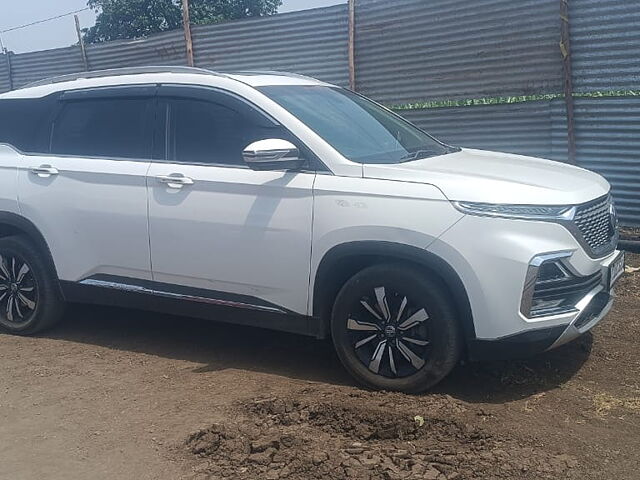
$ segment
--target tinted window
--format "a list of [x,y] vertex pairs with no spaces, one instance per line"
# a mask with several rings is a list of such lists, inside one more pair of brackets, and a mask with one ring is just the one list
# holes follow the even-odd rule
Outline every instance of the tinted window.
[[59,115],[54,124],[51,147],[52,153],[72,155],[123,158],[150,158],[151,146],[151,122],[147,121],[151,102],[143,98],[98,98],[65,102]]
[[172,99],[168,101],[169,115],[169,139],[167,156],[169,160],[187,163],[213,163],[235,165],[244,165],[242,153],[246,146],[255,141],[270,138],[290,139],[282,127],[274,125],[269,121],[260,121],[258,112],[250,112],[245,104],[241,110],[213,101],[190,99]]
[[51,115],[57,99],[54,95],[37,99],[12,99],[0,100],[0,143],[6,143],[24,152],[37,153],[47,153],[48,149]]

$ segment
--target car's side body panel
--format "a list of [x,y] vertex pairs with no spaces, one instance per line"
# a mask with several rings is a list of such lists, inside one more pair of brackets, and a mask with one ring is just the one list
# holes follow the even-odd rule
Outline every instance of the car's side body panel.
[[[80,281],[97,273],[103,273],[136,278],[151,278],[147,220],[146,174],[149,167],[149,161],[137,161],[83,158],[45,155],[27,155],[20,158],[18,192],[21,214],[39,228],[48,243],[60,280]],[[33,173],[31,168],[46,165],[56,169],[59,173],[44,178]]]
[[22,156],[16,149],[9,145],[0,143],[0,211],[15,213],[19,213],[18,197],[17,190],[17,166]]
[[313,295],[318,268],[325,255],[334,248],[342,244],[353,242],[372,241],[387,242],[424,249],[464,216],[454,209],[439,190],[433,186],[421,184],[404,184],[399,194],[397,182],[390,181],[326,175],[318,175],[314,187],[314,209],[313,250],[311,260],[311,271],[309,315],[313,315]]
[[[313,206],[312,189],[315,173],[256,171],[246,168],[158,163],[152,165],[149,175],[149,218],[153,277],[156,281],[256,297],[263,299],[300,314],[306,314]],[[179,173],[193,180],[194,184],[178,189],[172,189],[154,177]]]

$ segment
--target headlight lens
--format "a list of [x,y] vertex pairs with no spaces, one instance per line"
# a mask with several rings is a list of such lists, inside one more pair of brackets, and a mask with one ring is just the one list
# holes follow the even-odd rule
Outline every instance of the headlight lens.
[[572,218],[575,208],[570,206],[520,205],[498,204],[467,202],[453,202],[453,205],[461,212],[472,215],[541,220],[567,220]]

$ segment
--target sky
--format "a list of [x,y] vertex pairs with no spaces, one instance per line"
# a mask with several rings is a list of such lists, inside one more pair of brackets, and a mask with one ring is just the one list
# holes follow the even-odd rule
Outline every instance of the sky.
[[[20,53],[68,46],[74,44],[77,40],[74,23],[73,14],[59,19],[10,32],[0,34],[0,38],[7,49],[16,53]],[[7,29],[51,17],[86,8],[86,0],[0,0],[0,32]],[[279,12],[285,12],[334,5],[344,3],[348,0],[284,0]],[[91,11],[78,12],[82,28],[93,26],[95,14]]]

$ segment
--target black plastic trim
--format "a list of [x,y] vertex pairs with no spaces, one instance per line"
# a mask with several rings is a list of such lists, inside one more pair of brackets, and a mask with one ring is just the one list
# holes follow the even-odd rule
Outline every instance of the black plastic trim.
[[114,98],[155,97],[157,90],[157,84],[131,84],[129,85],[121,85],[94,87],[74,90],[67,90],[62,92],[61,101],[73,101],[89,99]]
[[598,272],[592,275],[581,277],[576,277],[566,280],[551,281],[544,283],[538,283],[535,288],[533,298],[549,300],[559,298],[572,297],[576,295],[584,295],[599,285],[602,281],[602,273]]
[[526,358],[543,352],[550,348],[566,329],[569,325],[562,325],[558,326],[534,330],[494,340],[482,340],[476,339],[468,342],[468,349],[469,359],[473,361],[505,360],[509,359]]
[[324,330],[319,319],[301,315],[258,298],[183,286],[173,285],[145,280],[105,275],[97,275],[80,282],[60,281],[65,300],[72,302],[133,308],[158,312],[270,329],[322,338]]

